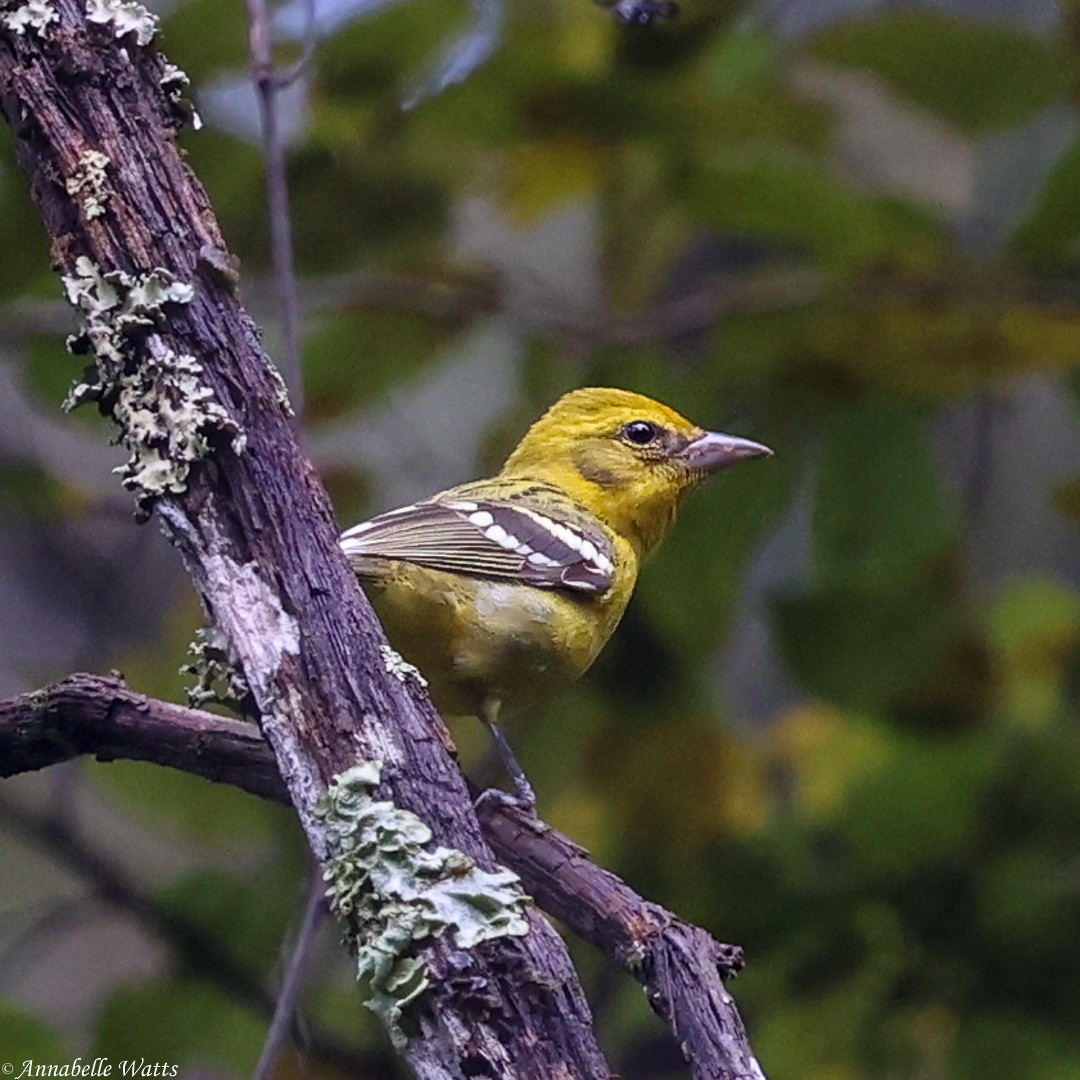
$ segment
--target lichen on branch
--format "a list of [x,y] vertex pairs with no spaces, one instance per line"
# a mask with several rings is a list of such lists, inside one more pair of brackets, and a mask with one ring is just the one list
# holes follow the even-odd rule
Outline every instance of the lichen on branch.
[[156,34],[159,20],[157,16],[136,0],[87,0],[87,19],[91,22],[111,27],[116,37],[122,37],[130,33],[135,34],[137,44],[141,46],[148,45]]
[[372,796],[381,774],[381,762],[363,761],[336,777],[316,812],[325,824],[330,858],[325,875],[330,906],[349,928],[349,943],[357,955],[358,977],[370,979],[369,1007],[382,1018],[399,1049],[407,1040],[401,1026],[402,1010],[429,986],[429,973],[423,961],[413,953],[416,942],[450,932],[455,946],[464,950],[501,936],[524,936],[530,928],[524,914],[529,901],[516,874],[509,870],[484,871],[466,853],[440,845],[430,850],[431,829],[413,813]]
[[242,429],[199,378],[203,368],[193,356],[175,352],[157,330],[165,323],[168,306],[189,303],[194,290],[160,267],[140,276],[120,271],[103,272],[90,258],[79,256],[73,273],[63,277],[68,300],[84,314],[83,330],[67,342],[72,353],[93,355],[94,363],[87,379],[74,385],[65,402],[67,410],[92,401],[119,425],[119,440],[132,454],[126,464],[118,468],[124,486],[145,499],[184,492],[192,464],[210,453],[212,434],[223,436],[234,453],[243,452],[245,441]]
[[58,21],[58,15],[49,0],[27,0],[19,5],[8,1],[0,5],[0,23],[10,30],[21,35],[31,32],[43,37],[49,25]]

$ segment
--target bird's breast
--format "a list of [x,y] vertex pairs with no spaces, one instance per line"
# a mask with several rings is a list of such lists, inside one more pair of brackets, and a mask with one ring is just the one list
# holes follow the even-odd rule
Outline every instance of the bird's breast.
[[390,574],[382,581],[369,581],[364,584],[393,646],[426,675],[435,705],[445,714],[477,714],[485,698],[496,698],[511,709],[581,675],[592,663],[618,622],[626,603],[610,595],[582,595],[492,579],[472,578],[411,566],[405,574]]

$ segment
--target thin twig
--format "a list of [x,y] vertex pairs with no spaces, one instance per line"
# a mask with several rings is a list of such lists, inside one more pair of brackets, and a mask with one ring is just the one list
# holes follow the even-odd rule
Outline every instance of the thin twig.
[[305,24],[302,39],[301,51],[297,59],[288,67],[276,74],[274,82],[275,88],[279,90],[286,89],[304,74],[311,61],[318,42],[318,31],[315,8],[315,0],[305,0],[304,9]]
[[265,159],[269,226],[273,261],[281,312],[282,344],[280,366],[289,389],[291,402],[298,424],[303,412],[303,383],[299,325],[300,321],[299,294],[295,270],[285,148],[280,129],[277,105],[277,95],[281,84],[274,67],[269,13],[265,0],[247,0],[252,77],[259,101],[263,147]]
[[325,886],[318,868],[313,866],[311,870],[311,881],[302,919],[289,955],[286,970],[277,999],[273,1016],[259,1061],[253,1073],[253,1080],[269,1080],[274,1074],[286,1040],[292,1027],[298,999],[303,986],[317,931],[326,915]]

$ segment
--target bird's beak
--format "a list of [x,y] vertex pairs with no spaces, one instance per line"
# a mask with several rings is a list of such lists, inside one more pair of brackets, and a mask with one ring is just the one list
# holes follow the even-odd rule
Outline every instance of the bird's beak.
[[741,461],[763,456],[772,456],[772,450],[765,445],[746,439],[722,433],[706,432],[685,446],[680,457],[693,469],[708,472],[718,471]]

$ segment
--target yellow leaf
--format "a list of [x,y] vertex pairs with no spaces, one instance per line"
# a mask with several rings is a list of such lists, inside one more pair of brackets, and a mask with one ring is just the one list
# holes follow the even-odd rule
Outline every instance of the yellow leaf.
[[824,703],[812,702],[792,707],[780,716],[769,733],[768,742],[773,758],[787,773],[793,801],[809,822],[827,821],[839,811],[848,792],[860,781],[876,772],[893,754],[886,731]]
[[522,226],[533,225],[560,203],[592,192],[597,185],[599,166],[596,154],[581,140],[567,138],[522,143],[507,154],[506,203],[514,222]]

